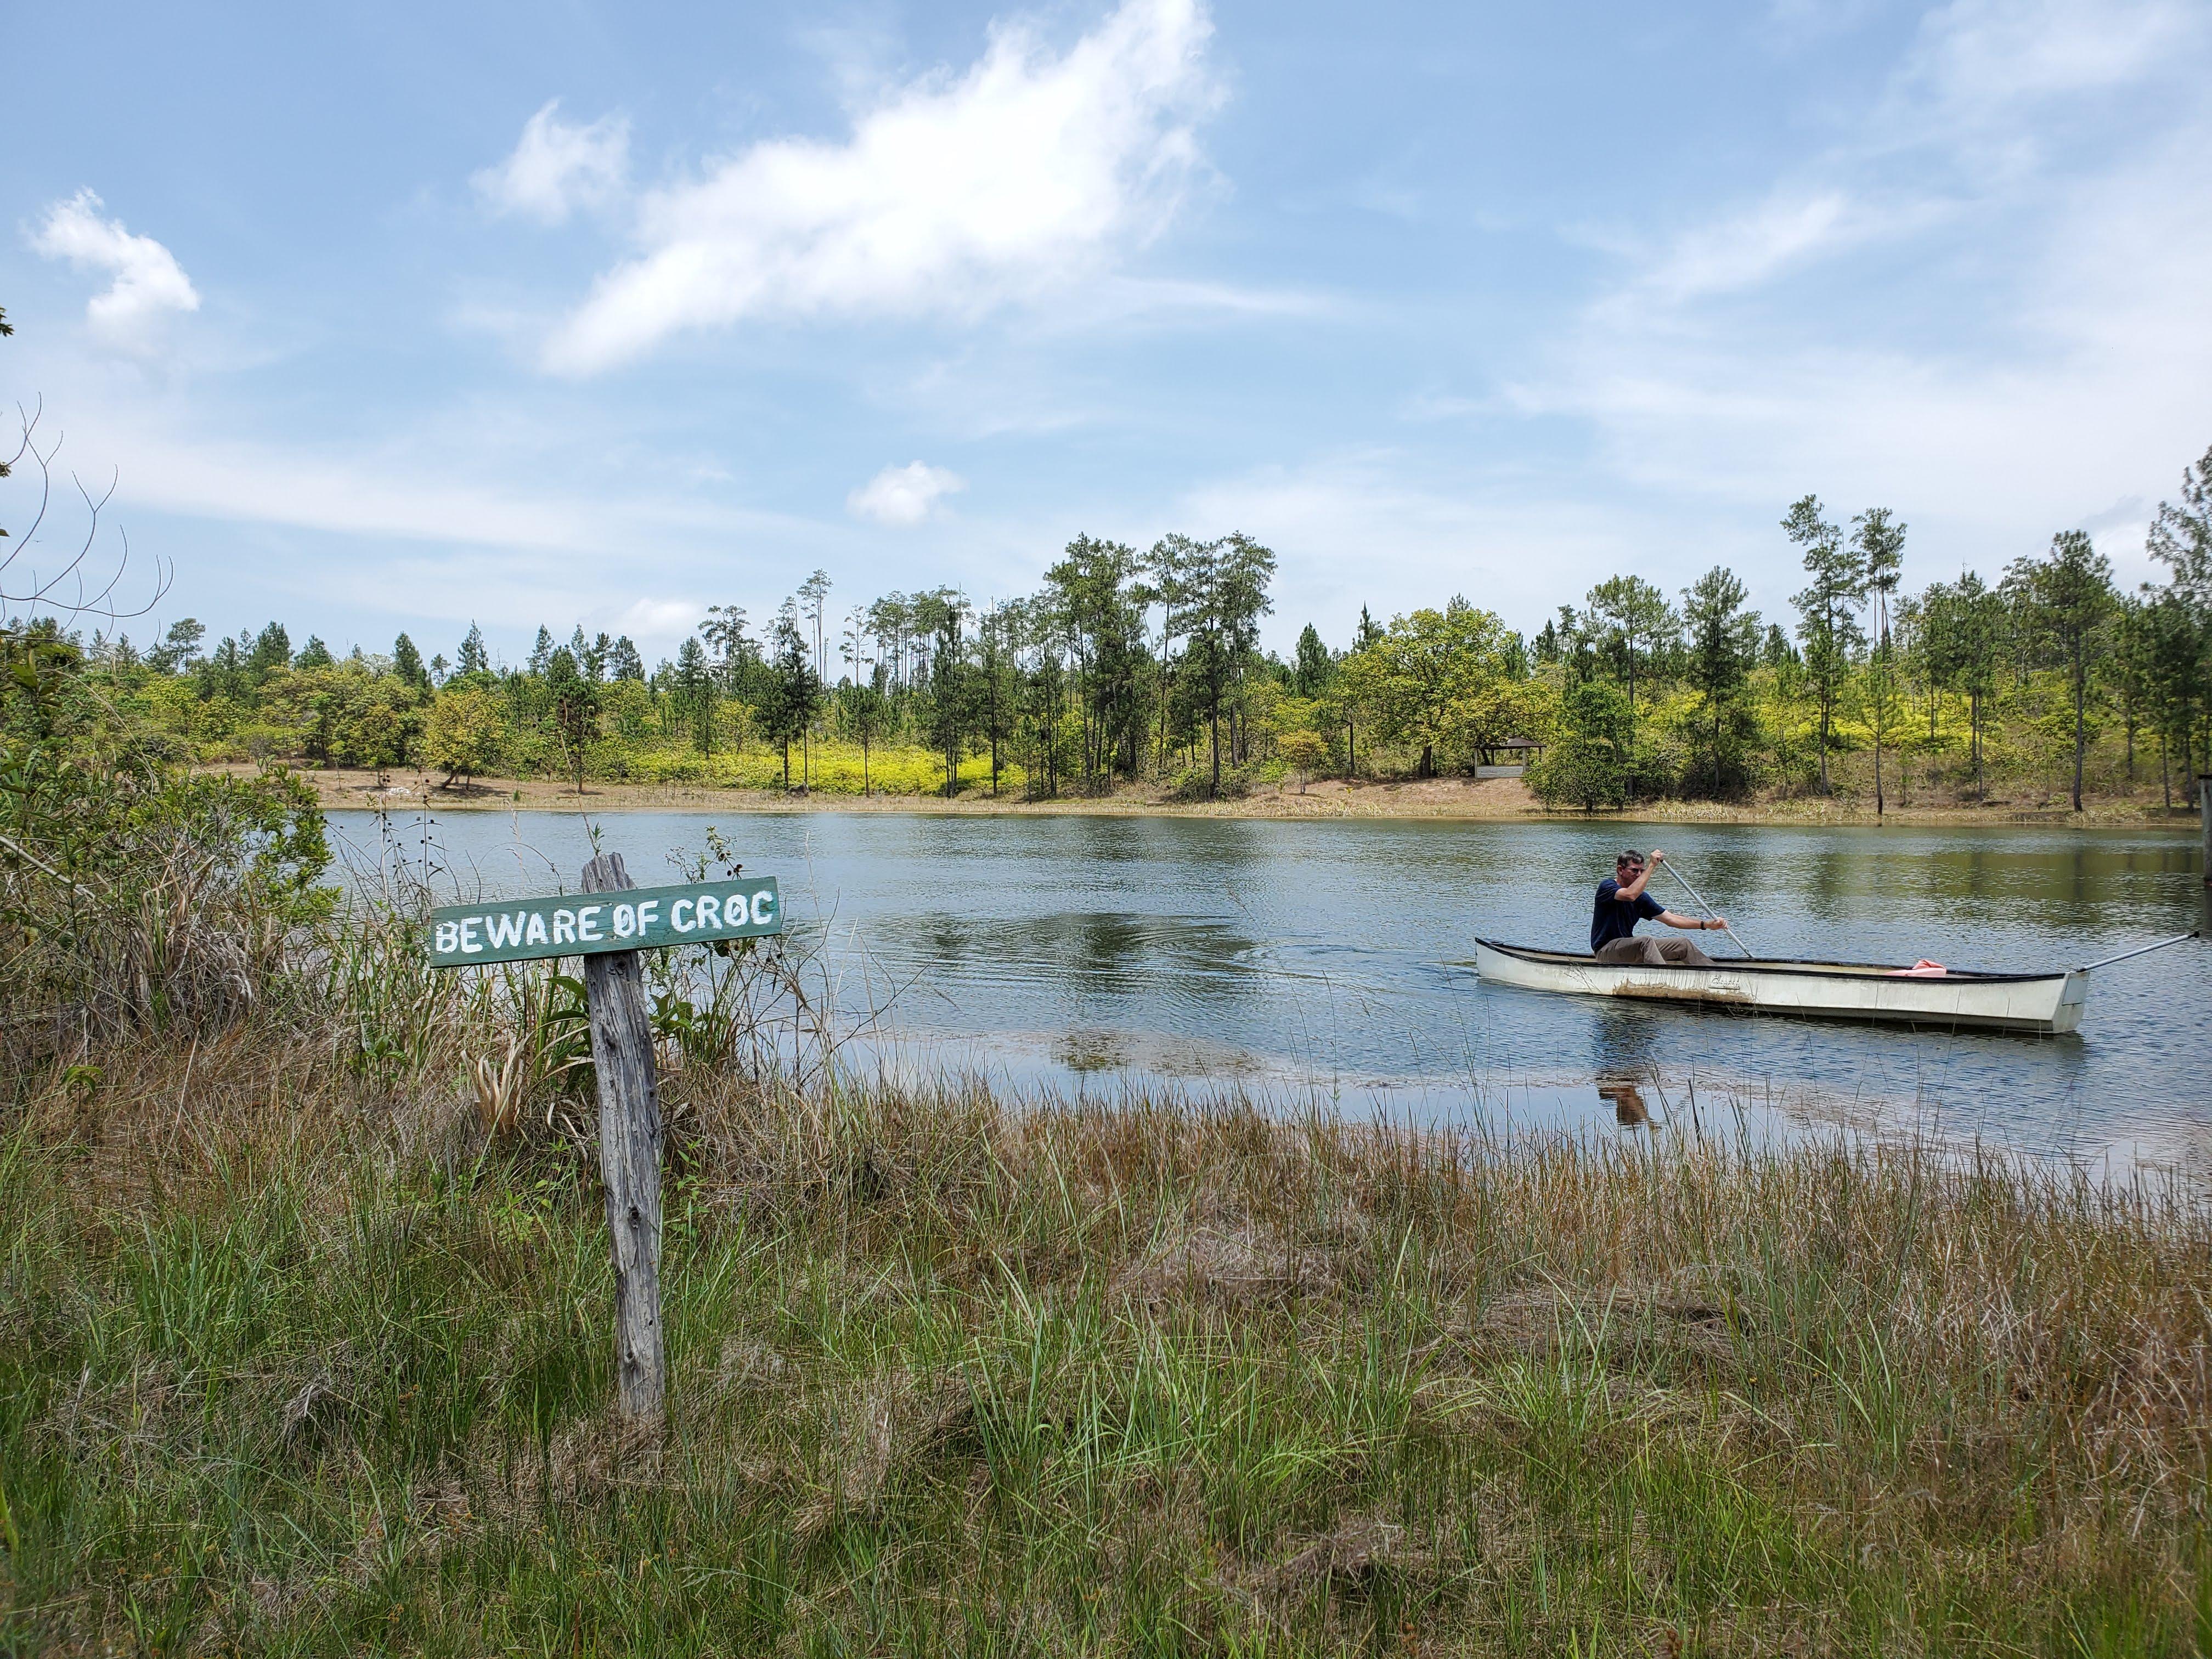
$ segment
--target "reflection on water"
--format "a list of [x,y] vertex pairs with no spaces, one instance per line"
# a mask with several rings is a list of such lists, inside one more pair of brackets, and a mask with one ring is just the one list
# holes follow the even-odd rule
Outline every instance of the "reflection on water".
[[1617,1124],[1622,1128],[1656,1127],[1653,1115],[1638,1085],[1631,1081],[1608,1081],[1601,1079],[1595,1087],[1599,1098],[1613,1105]]
[[[1532,1114],[1539,1121],[1686,1124],[1697,1100],[1729,1093],[1834,1121],[1907,1122],[1923,1131],[2087,1157],[2116,1146],[2187,1160],[2212,1143],[2204,1057],[2212,1044],[2212,947],[2191,945],[2096,974],[2081,1036],[2048,1039],[1800,1023],[1711,1010],[1547,995],[1480,984],[1467,964],[1476,936],[1577,948],[1586,937],[1591,892],[1624,841],[1659,841],[1761,954],[2034,970],[2075,965],[2199,925],[2206,907],[2193,832],[2003,827],[1954,830],[1358,821],[1304,823],[1168,818],[635,813],[598,821],[641,883],[679,878],[671,851],[698,848],[713,823],[756,872],[781,877],[796,931],[846,982],[896,986],[892,1042],[904,1064],[942,1057],[1011,1086],[1098,1091],[1139,1079],[1318,1099],[1337,1110],[1447,1120]],[[509,894],[570,884],[590,851],[585,819],[570,814],[455,814],[426,826],[446,885]],[[384,850],[371,814],[335,813],[334,829],[371,864]],[[426,828],[401,822],[392,838],[419,853]]]

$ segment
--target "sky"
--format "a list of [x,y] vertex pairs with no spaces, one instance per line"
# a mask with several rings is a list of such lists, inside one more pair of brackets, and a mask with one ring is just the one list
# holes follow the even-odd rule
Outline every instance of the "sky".
[[[13,9],[9,165],[0,178],[0,399],[36,410],[63,493],[21,566],[65,560],[86,527],[68,480],[106,490],[99,552],[131,551],[133,604],[158,564],[174,577],[137,639],[183,616],[384,651],[398,631],[449,657],[472,620],[513,660],[543,624],[631,634],[649,659],[670,653],[714,603],[767,615],[814,568],[830,572],[833,614],[890,591],[956,584],[980,604],[1030,592],[1072,537],[1254,534],[1279,556],[1272,647],[1462,595],[1526,630],[1621,572],[1676,590],[1724,562],[1781,621],[1800,574],[1778,520],[1808,491],[1838,517],[1886,505],[1908,523],[1907,585],[2002,566],[2081,527],[2130,584],[2148,577],[2144,526],[2212,436],[2212,9],[2197,0],[1807,0],[1670,7],[1132,0],[1118,4],[119,5]],[[0,526],[22,537],[30,471],[0,486]]]

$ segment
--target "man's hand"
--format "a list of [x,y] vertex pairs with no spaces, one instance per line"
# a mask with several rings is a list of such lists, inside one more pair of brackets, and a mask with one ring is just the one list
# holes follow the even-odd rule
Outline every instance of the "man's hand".
[[1649,866],[1656,866],[1663,861],[1665,855],[1662,850],[1655,848],[1650,853],[1647,862]]
[[1725,917],[1716,915],[1711,920],[1710,924],[1711,927],[1726,931],[1729,924]]

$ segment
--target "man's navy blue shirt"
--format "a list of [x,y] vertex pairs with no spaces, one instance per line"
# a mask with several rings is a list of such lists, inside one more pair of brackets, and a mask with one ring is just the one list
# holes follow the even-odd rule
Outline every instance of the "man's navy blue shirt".
[[1621,883],[1609,877],[1598,884],[1590,936],[1593,955],[1612,940],[1632,936],[1638,919],[1656,919],[1665,908],[1645,890],[1632,902],[1623,902],[1617,897]]

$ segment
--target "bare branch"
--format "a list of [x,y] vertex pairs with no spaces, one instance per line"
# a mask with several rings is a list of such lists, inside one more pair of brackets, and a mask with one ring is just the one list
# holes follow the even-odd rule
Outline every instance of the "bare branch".
[[90,619],[108,624],[149,613],[168,592],[173,578],[173,566],[157,556],[154,562],[152,590],[142,605],[121,609],[115,598],[131,568],[131,555],[127,533],[115,532],[119,547],[111,563],[99,554],[103,514],[119,485],[119,472],[112,473],[108,485],[95,496],[77,475],[70,476],[84,505],[87,524],[81,541],[61,568],[44,577],[24,560],[46,524],[51,507],[53,466],[64,439],[58,434],[51,444],[41,446],[37,431],[44,410],[41,404],[28,411],[18,405],[20,433],[17,449],[0,468],[0,478],[27,460],[37,471],[37,503],[29,525],[18,539],[0,528],[0,537],[14,544],[0,551],[0,619],[44,614],[66,627]]

